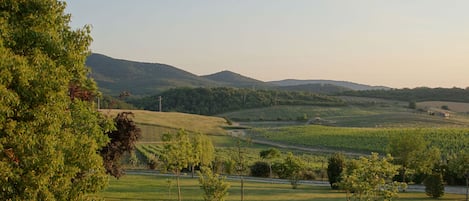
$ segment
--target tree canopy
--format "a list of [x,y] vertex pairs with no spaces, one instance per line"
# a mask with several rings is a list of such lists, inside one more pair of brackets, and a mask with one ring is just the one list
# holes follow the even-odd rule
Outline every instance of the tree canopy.
[[88,70],[84,64],[86,57],[89,53],[89,45],[92,39],[89,34],[90,29],[86,26],[81,29],[72,30],[69,25],[70,15],[64,13],[66,3],[54,0],[4,0],[0,5],[0,170],[0,200],[82,200],[87,194],[96,192],[104,188],[108,180],[101,157],[97,151],[110,140],[103,133],[112,130],[113,126],[96,111],[91,100],[97,95],[96,86],[92,80],[87,77]]

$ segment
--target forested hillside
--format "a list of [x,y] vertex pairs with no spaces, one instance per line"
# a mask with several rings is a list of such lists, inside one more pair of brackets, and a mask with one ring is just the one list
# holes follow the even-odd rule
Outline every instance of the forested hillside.
[[171,89],[158,95],[144,98],[132,101],[135,106],[147,110],[158,110],[158,96],[161,96],[163,100],[163,111],[173,111],[197,114],[211,115],[216,114],[243,109],[265,107],[275,105],[310,105],[333,106],[344,105],[345,103],[340,99],[328,96],[305,92],[280,91],[268,90],[240,89],[222,87],[224,88],[185,88]]
[[418,102],[423,101],[444,101],[465,102],[469,102],[469,89],[455,88],[434,88],[420,87],[418,88],[410,89],[406,88],[402,89],[382,90],[355,91],[345,91],[341,93],[341,95],[354,96],[364,97],[379,98],[396,100],[407,101],[414,101]]

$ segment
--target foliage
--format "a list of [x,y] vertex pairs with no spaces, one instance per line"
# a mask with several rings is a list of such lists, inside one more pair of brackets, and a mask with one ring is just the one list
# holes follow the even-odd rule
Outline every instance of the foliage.
[[342,181],[340,182],[340,186],[347,191],[347,198],[349,193],[353,193],[352,197],[357,200],[378,200],[379,196],[386,200],[391,200],[397,196],[399,188],[404,188],[406,187],[405,183],[392,182],[392,178],[397,174],[397,169],[391,162],[393,158],[389,155],[381,159],[377,153],[372,153],[372,155],[368,157],[361,157],[357,160],[353,160],[347,167],[342,176]]
[[0,200],[82,200],[89,194],[98,192],[106,186],[108,179],[98,150],[107,144],[109,138],[103,133],[112,130],[112,124],[96,111],[92,101],[98,93],[95,83],[87,77],[88,71],[84,64],[91,39],[89,26],[74,30],[69,27],[71,16],[64,13],[66,5],[63,1],[49,0],[5,0],[0,3],[0,170]]
[[394,161],[402,167],[402,182],[406,182],[406,172],[407,168],[417,168],[420,164],[417,162],[422,161],[418,159],[424,154],[427,144],[421,133],[397,133],[390,136],[388,147],[388,152],[396,158]]
[[466,200],[468,200],[469,198],[469,152],[465,151],[460,151],[456,156],[454,159],[450,160],[449,165],[449,167],[450,171],[454,173],[460,177],[464,177],[466,181]]
[[295,156],[290,152],[284,159],[282,163],[278,163],[274,164],[273,170],[275,171],[280,178],[285,178],[290,180],[290,183],[293,189],[297,189],[299,180],[303,178],[303,171],[306,169],[305,164],[299,157]]
[[199,174],[199,182],[201,186],[200,186],[204,191],[204,200],[207,201],[224,201],[227,195],[228,195],[228,191],[230,187],[229,183],[225,181],[227,177],[222,177],[218,174],[214,174],[210,169],[206,167],[202,167],[201,172],[197,173]]
[[328,160],[328,164],[327,173],[329,181],[330,184],[332,189],[338,189],[339,187],[338,185],[341,181],[341,175],[343,171],[345,168],[346,163],[344,155],[340,153],[334,153]]
[[214,159],[214,147],[212,143],[211,139],[206,136],[199,133],[195,135],[195,136],[191,138],[192,148],[193,149],[191,153],[190,159],[190,163],[192,171],[193,175],[195,170],[195,165],[200,167],[204,166],[209,167]]
[[252,165],[250,166],[250,170],[251,176],[258,177],[269,177],[270,175],[270,167],[268,163],[266,162],[261,161],[257,161]]
[[344,105],[344,102],[340,99],[328,96],[305,92],[292,92],[284,91],[262,90],[247,89],[225,88],[179,88],[168,90],[156,96],[149,97],[137,100],[131,102],[138,107],[148,110],[156,111],[158,107],[156,102],[154,101],[156,97],[161,96],[164,98],[164,111],[173,111],[197,114],[210,115],[223,113],[242,109],[255,108],[277,105],[312,105],[333,106]]
[[188,167],[192,159],[192,154],[193,148],[190,139],[188,135],[184,130],[180,130],[179,132],[174,135],[170,134],[164,134],[162,139],[164,144],[161,157],[165,165],[167,170],[171,170],[176,174],[177,178],[178,196],[178,200],[182,200],[179,180],[180,174],[182,169]]
[[429,196],[435,198],[439,198],[443,196],[444,194],[445,187],[444,186],[443,178],[441,174],[442,173],[434,173],[429,175],[428,175],[424,181],[425,189],[425,193]]
[[123,154],[126,152],[130,154],[135,148],[135,144],[141,136],[141,131],[130,117],[134,114],[130,112],[122,112],[117,115],[114,119],[116,130],[107,133],[108,137],[110,138],[110,142],[106,146],[101,149],[100,153],[103,158],[104,162],[104,166],[107,173],[117,178],[121,177],[123,174],[123,170],[120,163],[122,159]]
[[276,158],[280,157],[280,153],[281,154],[279,150],[275,148],[269,148],[271,149],[263,150],[259,153],[261,158],[264,159],[268,161],[269,173],[269,177],[272,178],[272,160],[276,159]]

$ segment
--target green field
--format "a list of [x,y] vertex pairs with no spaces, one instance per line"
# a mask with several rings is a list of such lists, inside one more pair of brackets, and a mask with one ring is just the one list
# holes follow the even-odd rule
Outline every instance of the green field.
[[[152,200],[177,200],[177,188],[173,177],[138,175],[126,175],[118,180],[113,178],[110,179],[110,186],[104,191],[97,195],[109,201],[115,201],[132,200],[136,201],[145,200],[147,201]],[[345,193],[338,191],[332,190],[328,187],[324,186],[318,186],[300,185],[298,189],[291,189],[290,184],[279,184],[252,182],[245,182],[245,201],[283,201],[288,200],[307,201],[311,200],[318,201],[340,201],[345,200]],[[203,191],[199,188],[199,184],[196,178],[181,178],[181,188],[183,200],[195,201],[199,201],[203,200]],[[408,192],[399,194],[399,200],[411,201],[461,200],[465,199],[463,195],[446,194],[442,199],[432,199],[428,197],[423,193],[416,193]],[[231,187],[229,191],[229,195],[227,201],[231,201],[240,200],[240,190],[239,181],[231,181]],[[169,192],[169,181],[172,185],[170,194]]]
[[469,127],[469,116],[465,113],[452,113],[451,118],[445,118],[438,116],[433,116],[421,111],[409,109],[401,103],[391,103],[378,103],[362,105],[353,105],[334,107],[308,106],[276,106],[238,111],[217,115],[221,117],[226,117],[235,121],[245,122],[260,121],[298,121],[299,124],[312,123],[334,126],[345,127]]
[[419,133],[424,135],[424,137],[432,146],[436,146],[445,154],[454,153],[460,150],[464,150],[469,143],[469,128],[363,128],[341,127],[333,127],[312,125],[306,126],[296,126],[273,128],[258,128],[252,129],[248,132],[253,139],[265,139],[270,141],[279,142],[301,146],[310,147],[314,147],[331,149],[339,151],[349,151],[366,153],[373,152],[385,153],[389,136],[401,133],[411,135]]

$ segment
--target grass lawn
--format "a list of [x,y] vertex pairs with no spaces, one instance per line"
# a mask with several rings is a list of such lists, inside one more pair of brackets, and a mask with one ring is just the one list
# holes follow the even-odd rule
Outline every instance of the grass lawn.
[[[126,175],[118,180],[111,177],[109,187],[98,195],[109,201],[134,200],[136,201],[141,200],[177,200],[177,190],[175,178],[171,177],[140,175]],[[291,189],[291,186],[287,184],[278,184],[251,182],[245,182],[245,201],[282,201],[289,200],[306,201],[310,200],[319,201],[340,201],[345,200],[345,193],[332,190],[328,187],[318,186],[300,185],[298,189]],[[181,188],[183,200],[198,201],[203,201],[203,192],[199,187],[198,179],[184,178],[181,181]],[[423,200],[421,201],[464,200],[464,195],[447,194],[442,199],[433,199],[428,197],[423,193],[408,193],[401,193],[398,200],[414,201]],[[239,181],[231,181],[231,186],[227,201],[231,201],[240,200],[240,190]],[[169,193],[169,184],[168,180],[172,182],[171,193]]]

